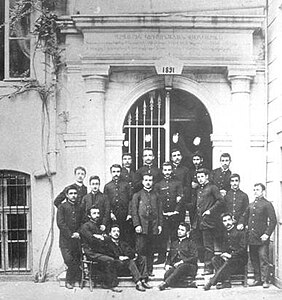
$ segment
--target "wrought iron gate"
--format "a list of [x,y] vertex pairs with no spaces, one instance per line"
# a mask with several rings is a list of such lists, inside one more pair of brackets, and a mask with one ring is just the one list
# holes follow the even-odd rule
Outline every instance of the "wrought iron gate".
[[154,149],[155,159],[159,167],[164,161],[169,159],[170,115],[170,94],[168,91],[160,90],[155,90],[144,95],[133,105],[125,119],[124,128],[124,152],[129,151],[135,158],[135,167],[138,168],[142,165],[141,148],[150,147]]
[[30,205],[30,187],[29,176],[21,173],[10,171],[0,171],[0,220],[1,224],[0,243],[0,272],[5,274],[12,273],[21,273],[30,271],[30,238],[31,234]]

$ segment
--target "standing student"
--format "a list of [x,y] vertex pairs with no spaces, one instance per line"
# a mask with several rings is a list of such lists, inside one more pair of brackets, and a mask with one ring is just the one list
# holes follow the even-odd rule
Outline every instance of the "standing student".
[[230,189],[230,180],[231,172],[230,167],[231,161],[231,157],[229,153],[222,153],[220,157],[220,162],[221,166],[211,171],[210,177],[210,181],[218,187],[222,195],[225,196],[226,194]]
[[184,209],[183,201],[183,190],[182,185],[180,181],[176,180],[172,176],[172,166],[170,162],[165,162],[162,166],[163,179],[155,185],[155,190],[157,193],[162,204],[163,214],[163,228],[162,232],[159,237],[158,253],[158,257],[157,264],[161,264],[165,262],[166,258],[167,248],[169,244],[169,241],[174,241],[177,237],[177,229],[180,222],[180,215]]
[[231,188],[227,193],[224,198],[224,208],[225,212],[232,214],[233,218],[233,222],[237,225],[239,221],[243,221],[242,220],[243,215],[249,204],[249,199],[247,194],[243,192],[240,188],[240,178],[239,174],[232,174],[230,177],[230,184]]
[[173,171],[173,175],[174,179],[181,182],[183,190],[183,199],[182,197],[183,208],[181,212],[179,217],[181,222],[185,221],[186,211],[191,205],[191,186],[189,173],[189,169],[182,164],[183,157],[181,152],[180,150],[175,148],[176,149],[172,149],[171,154],[171,159]]
[[258,286],[263,285],[264,289],[269,287],[269,270],[270,266],[269,257],[269,249],[270,237],[274,230],[277,224],[277,220],[274,208],[271,202],[268,201],[264,196],[265,191],[265,187],[262,183],[258,183],[254,185],[254,189],[255,201],[250,204],[247,209],[244,215],[244,223],[238,224],[238,229],[242,229],[244,228],[243,224],[248,225],[248,242],[249,246],[250,258],[252,265],[254,269],[254,282],[249,286]]
[[81,207],[84,214],[84,222],[88,222],[88,216],[89,208],[93,206],[95,206],[99,208],[100,220],[99,218],[100,228],[104,233],[109,224],[110,214],[110,206],[109,202],[107,198],[100,190],[100,180],[99,176],[91,176],[89,179],[89,185],[91,190],[88,194],[84,196],[81,202]]
[[59,229],[60,233],[59,238],[59,245],[64,261],[67,266],[66,276],[66,280],[65,284],[66,288],[71,289],[74,287],[75,282],[80,282],[81,271],[80,270],[80,261],[81,253],[79,241],[80,237],[79,229],[81,224],[82,216],[82,212],[79,203],[77,203],[77,188],[74,184],[65,188],[65,196],[67,200],[59,205],[57,215],[57,225]]
[[136,248],[137,254],[145,259],[147,263],[147,267],[149,275],[152,276],[153,274],[153,265],[154,249],[157,237],[162,231],[162,225],[163,221],[162,208],[161,202],[157,194],[153,189],[153,174],[144,174],[142,182],[144,188],[138,192],[134,194],[132,201],[132,215],[133,225],[135,229],[136,235]]
[[195,218],[193,226],[197,229],[201,236],[203,242],[204,250],[204,275],[213,274],[213,266],[211,261],[214,254],[214,247],[216,236],[216,225],[218,221],[223,203],[223,197],[216,185],[210,183],[209,178],[209,171],[205,168],[197,170],[197,178],[199,185],[197,189],[197,214]]
[[122,156],[122,162],[121,177],[120,175],[121,180],[128,182],[128,185],[129,183],[133,196],[134,190],[134,186],[135,172],[132,166],[133,161],[132,158],[132,154],[130,153],[123,153]]
[[[84,167],[80,166],[79,166],[74,169],[75,181],[76,182],[72,184],[77,187],[77,202],[80,203],[82,199],[87,193],[87,188],[84,184],[84,180],[86,176],[86,170]],[[66,200],[66,194],[65,189],[55,198],[54,203],[54,205],[58,208],[59,205],[65,200]]]
[[[190,199],[187,206],[189,212],[190,222],[192,224],[193,224],[195,217],[196,212],[197,188],[199,184],[197,180],[197,170],[203,168],[204,158],[202,154],[198,151],[193,154],[192,159],[192,165],[190,169],[189,167],[189,190],[188,188],[189,193],[188,196]],[[202,262],[202,253],[203,252],[199,251],[199,257]]]
[[127,237],[127,233],[130,229],[126,221],[128,216],[129,209],[129,205],[131,198],[131,189],[129,185],[126,181],[121,180],[121,166],[117,164],[113,164],[110,169],[112,178],[113,179],[104,186],[104,193],[107,198],[109,202],[110,208],[110,214],[111,224],[116,223],[119,225],[121,233],[121,238],[125,241]]
[[154,158],[155,160],[154,152],[152,148],[144,148],[142,154],[143,166],[138,169],[135,174],[135,181],[134,185],[135,187],[135,191],[137,192],[143,188],[142,182],[143,180],[143,175],[146,174],[151,174],[153,177],[153,181],[155,185],[158,182],[162,179],[162,173],[160,169],[154,164]]

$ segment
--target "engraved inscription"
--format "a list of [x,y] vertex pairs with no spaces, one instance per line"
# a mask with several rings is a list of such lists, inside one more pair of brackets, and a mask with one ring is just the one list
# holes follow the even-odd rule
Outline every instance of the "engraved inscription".
[[85,33],[84,41],[85,45],[85,50],[84,55],[100,58],[129,59],[144,59],[144,57],[154,59],[170,55],[181,58],[204,58],[239,59],[243,60],[250,59],[252,54],[252,35],[248,33],[240,33],[234,32],[230,33],[224,32],[197,32],[193,31],[185,32],[162,31],[158,32],[144,32],[131,32],[119,33],[111,32]]

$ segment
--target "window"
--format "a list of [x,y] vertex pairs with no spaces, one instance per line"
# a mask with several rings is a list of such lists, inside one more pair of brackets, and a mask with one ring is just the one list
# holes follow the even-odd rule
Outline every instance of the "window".
[[10,9],[14,7],[16,3],[16,0],[0,0],[0,19],[1,23],[6,25],[0,29],[1,48],[0,49],[0,66],[1,70],[0,76],[0,80],[6,79],[10,79],[23,78],[30,77],[30,61],[31,63],[30,54],[31,41],[30,28],[30,15],[23,18],[12,27],[9,21],[9,15]]
[[2,170],[0,173],[0,220],[1,224],[0,243],[0,273],[10,274],[8,273],[21,273],[30,271],[31,226],[30,213],[30,183],[29,176],[25,174],[17,172]]

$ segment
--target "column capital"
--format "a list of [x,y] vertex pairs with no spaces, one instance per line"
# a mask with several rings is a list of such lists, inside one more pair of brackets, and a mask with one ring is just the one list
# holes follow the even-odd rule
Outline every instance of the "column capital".
[[106,82],[107,78],[106,76],[96,75],[84,75],[83,77],[84,79],[86,91],[87,94],[92,93],[105,93],[106,89]]
[[230,81],[231,85],[231,93],[250,93],[250,84],[254,78],[256,74],[256,69],[252,66],[233,66],[228,68],[228,80]]
[[254,78],[256,74],[256,70],[255,68],[251,66],[247,67],[238,66],[236,67],[229,67],[228,70],[228,80],[230,81],[231,85],[231,92],[232,94],[237,93],[250,93],[250,84]]

